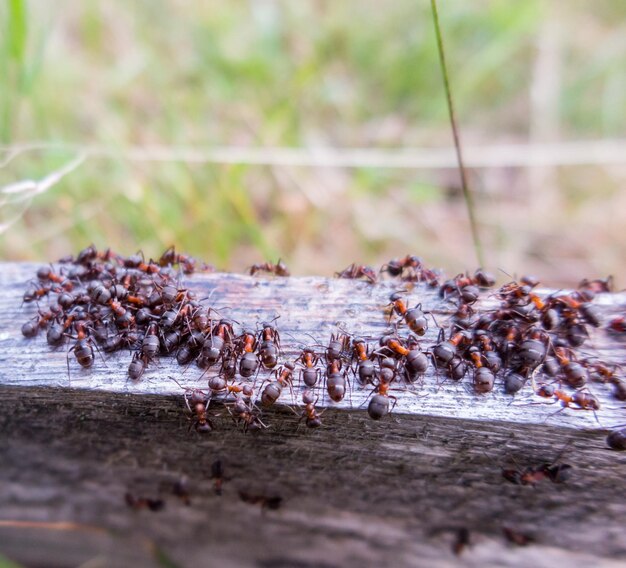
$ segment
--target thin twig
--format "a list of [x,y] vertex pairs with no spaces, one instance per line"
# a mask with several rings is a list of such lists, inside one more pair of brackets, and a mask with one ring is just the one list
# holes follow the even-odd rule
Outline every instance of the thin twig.
[[463,162],[461,146],[453,104],[451,91],[446,64],[442,37],[440,29],[436,0],[431,0],[431,4],[434,24],[437,40],[438,49],[446,94],[448,108],[456,151],[464,198],[467,206],[468,213],[475,250],[479,264],[485,267],[482,246],[480,241],[476,219],[473,198],[468,182],[465,168]]
[[[378,148],[330,147],[258,147],[232,146],[194,147],[161,145],[157,146],[115,146],[60,142],[39,141],[9,145],[0,145],[0,152],[9,153],[9,159],[14,159],[17,154],[39,152],[50,154],[82,153],[90,160],[114,160],[130,162],[164,162],[234,164],[269,166],[289,166],[343,168],[422,169],[431,170],[459,168],[455,147],[382,149]],[[485,146],[465,146],[463,155],[465,169],[492,168],[525,168],[531,166],[548,166],[621,165],[626,164],[626,139],[607,139],[607,140],[542,143],[497,144]],[[4,157],[0,165],[8,160]]]
[[20,204],[19,211],[7,221],[0,223],[0,235],[4,232],[20,219],[30,205],[33,198],[37,195],[44,193],[57,183],[64,177],[72,172],[80,166],[86,160],[86,154],[81,154],[58,170],[53,172],[42,179],[38,181],[32,180],[24,180],[10,184],[0,188],[0,208],[8,204],[14,205]]

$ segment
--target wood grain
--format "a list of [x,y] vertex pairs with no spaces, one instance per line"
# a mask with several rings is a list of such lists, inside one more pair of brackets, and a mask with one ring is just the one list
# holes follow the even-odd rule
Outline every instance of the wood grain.
[[[183,284],[203,297],[223,315],[253,327],[278,316],[276,324],[281,334],[284,360],[295,360],[301,346],[316,341],[325,346],[331,334],[343,329],[366,338],[377,338],[390,327],[383,311],[389,302],[389,297],[400,285],[396,282],[385,282],[373,286],[364,282],[315,277],[262,279],[232,274],[196,274]],[[63,386],[140,394],[182,394],[183,390],[171,377],[187,388],[206,388],[206,377],[194,365],[184,368],[178,366],[174,358],[160,358],[137,383],[130,381],[126,373],[130,358],[128,351],[97,358],[93,368],[83,370],[65,348],[50,350],[43,334],[33,340],[22,338],[20,325],[36,313],[36,305],[20,305],[27,282],[34,276],[38,265],[4,264],[0,266],[0,285],[3,293],[0,297],[0,384],[20,386]],[[609,386],[589,385],[600,401],[603,408],[597,413],[572,409],[559,410],[559,406],[533,395],[529,384],[515,398],[504,394],[501,377],[492,392],[485,395],[473,394],[469,376],[458,384],[436,375],[432,366],[422,382],[407,388],[396,388],[392,393],[399,400],[393,411],[398,414],[410,414],[542,424],[547,423],[578,428],[598,428],[626,422],[626,413],[612,398]],[[580,351],[580,356],[597,357],[607,362],[626,363],[626,344],[608,336],[605,331],[592,329],[590,339]],[[451,309],[431,288],[423,285],[412,289],[406,298],[409,304],[421,303],[444,328]],[[372,387],[363,388],[352,379],[350,393],[340,404],[333,403],[319,388],[319,405],[356,409],[365,407]],[[604,319],[615,313],[626,313],[626,293],[599,295],[596,301],[601,308]],[[432,324],[421,346],[426,351],[436,342],[438,329]],[[292,398],[287,391],[280,400],[292,405],[299,399],[297,387]],[[480,305],[485,308],[496,301],[486,294]],[[258,376],[258,383],[268,377],[267,373]],[[70,362],[69,377],[67,367],[68,357]]]
[[[569,409],[551,416],[557,407],[538,403],[526,392],[512,400],[499,392],[476,397],[466,384],[454,384],[429,374],[413,391],[393,393],[400,399],[392,415],[378,423],[368,419],[363,407],[369,392],[354,385],[351,398],[338,405],[319,399],[326,406],[323,429],[308,430],[291,408],[289,394],[283,405],[263,415],[269,429],[250,435],[239,431],[221,404],[211,404],[216,431],[203,436],[189,430],[180,388],[166,377],[174,376],[185,385],[201,387],[200,372],[193,366],[185,370],[164,358],[136,384],[126,379],[128,352],[97,360],[93,370],[80,370],[70,355],[71,389],[68,381],[65,349],[50,351],[43,337],[25,341],[19,326],[33,314],[33,306],[20,307],[24,285],[36,271],[36,265],[2,264],[0,273],[0,468],[0,553],[27,566],[268,566],[324,567],[347,566],[468,566],[571,565],[622,566],[626,558],[626,454],[606,448],[606,426],[626,422],[625,410],[600,389],[594,390],[604,406],[597,414]],[[392,282],[379,285],[316,278],[254,279],[234,274],[195,275],[186,285],[209,297],[218,309],[234,319],[254,325],[277,316],[287,358],[293,358],[298,342],[311,343],[308,333],[324,342],[338,324],[357,334],[375,336],[388,327],[382,312],[396,286]],[[561,485],[544,480],[533,486],[514,485],[502,478],[502,468],[522,469],[555,462],[573,465],[573,477]],[[587,352],[623,364],[625,346],[600,331],[593,334]],[[412,303],[422,303],[443,325],[448,309],[429,291],[418,287],[409,293]],[[164,511],[132,510],[123,500],[126,492],[165,500]],[[624,293],[598,298],[605,318],[626,308]],[[283,499],[277,511],[241,501],[240,493]],[[225,466],[224,495],[215,494],[210,465],[219,458]],[[529,535],[534,542],[522,548],[505,540],[503,526]],[[470,544],[457,558],[451,549],[459,528],[469,528]],[[170,489],[183,476],[189,481],[191,504],[186,506]],[[426,340],[435,341],[434,328]]]

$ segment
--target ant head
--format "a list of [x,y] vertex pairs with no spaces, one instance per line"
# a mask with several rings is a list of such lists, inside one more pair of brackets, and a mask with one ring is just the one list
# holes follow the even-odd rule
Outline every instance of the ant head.
[[272,328],[276,327],[272,324],[280,318],[280,314],[275,316],[273,319],[269,320],[269,322],[259,322],[261,327],[264,329],[268,328]]

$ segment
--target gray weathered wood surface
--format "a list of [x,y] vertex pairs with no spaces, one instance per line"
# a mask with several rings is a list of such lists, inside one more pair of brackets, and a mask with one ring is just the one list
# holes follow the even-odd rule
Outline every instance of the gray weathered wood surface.
[[[300,346],[318,341],[325,346],[331,334],[343,329],[360,336],[377,338],[390,327],[384,312],[390,296],[401,284],[389,281],[373,286],[365,282],[314,277],[281,279],[264,279],[232,274],[196,274],[184,280],[184,285],[203,297],[210,297],[210,303],[225,316],[252,327],[279,316],[276,324],[281,334],[284,360],[295,360]],[[0,269],[0,384],[19,386],[62,386],[139,394],[180,394],[184,391],[171,377],[187,388],[206,388],[206,379],[214,370],[205,375],[193,365],[182,369],[173,358],[160,358],[156,365],[151,365],[140,381],[132,382],[126,377],[130,356],[127,351],[96,358],[94,367],[81,369],[70,352],[70,374],[67,369],[67,345],[52,351],[46,343],[44,332],[33,340],[22,338],[20,325],[38,312],[35,304],[21,305],[23,293],[39,265],[19,264],[2,264]],[[561,410],[552,401],[533,396],[529,385],[514,398],[503,394],[501,379],[491,393],[476,396],[472,391],[469,375],[459,384],[436,376],[432,365],[424,380],[410,388],[395,389],[393,393],[399,400],[393,412],[400,413],[542,424],[547,422],[563,426],[593,428],[607,426],[626,421],[623,410],[610,396],[610,387],[589,385],[604,407],[598,414],[572,409]],[[581,356],[598,358],[609,363],[624,363],[626,359],[626,344],[610,340],[605,331],[592,329],[590,339],[580,351]],[[434,290],[422,285],[407,293],[407,304],[422,303],[424,310],[430,311],[444,328],[452,305],[443,303]],[[340,404],[332,403],[320,388],[319,405],[356,409],[364,407],[371,392],[371,387],[361,387],[353,381],[350,393]],[[626,293],[601,295],[596,300],[605,318],[614,313],[626,313]],[[425,351],[436,341],[438,329],[432,324],[421,345]],[[286,403],[293,403],[288,392],[280,399]],[[481,305],[496,302],[486,295]],[[268,375],[260,374],[258,382]]]
[[[190,387],[198,387],[199,372],[192,366],[186,371],[164,359],[135,385],[126,379],[127,353],[97,360],[93,369],[84,371],[71,361],[71,390],[68,382],[65,348],[51,353],[43,337],[27,342],[19,330],[33,307],[20,308],[22,289],[37,267],[4,263],[0,268],[0,496],[0,553],[29,566],[374,566],[447,566],[460,563],[470,566],[553,566],[557,564],[619,566],[626,560],[626,454],[606,449],[606,427],[626,422],[624,407],[595,389],[604,404],[596,419],[590,412],[567,410],[551,416],[557,407],[538,403],[524,392],[512,402],[498,392],[478,398],[466,384],[452,384],[429,375],[415,391],[393,393],[400,399],[391,417],[378,423],[369,420],[362,407],[368,393],[354,385],[351,400],[324,412],[324,428],[310,431],[287,406],[264,415],[269,429],[248,436],[235,427],[226,411],[214,408],[216,431],[205,437],[189,431],[179,387],[165,377],[171,375]],[[326,339],[338,324],[361,335],[377,335],[388,326],[381,312],[395,286],[388,283],[379,286],[318,278],[260,280],[222,274],[194,276],[188,286],[205,292],[229,317],[251,324],[282,314],[278,322],[289,358],[297,342],[310,343],[305,331]],[[563,484],[512,485],[502,478],[500,468],[536,466],[558,459],[574,466],[572,478]],[[166,500],[163,512],[131,511],[123,501],[126,491]],[[599,331],[589,342],[605,360],[624,363],[625,345],[612,343]],[[283,498],[279,510],[265,510],[240,500],[239,491]],[[216,458],[224,462],[226,480],[222,497],[215,495],[209,469]],[[188,507],[170,493],[171,484],[184,475],[189,481],[192,502]],[[469,527],[471,544],[458,559],[451,550],[455,529]],[[502,537],[502,526],[532,535],[534,543],[515,548]],[[418,288],[409,295],[445,321],[442,306]],[[626,298],[621,294],[599,299],[607,314],[625,310]]]

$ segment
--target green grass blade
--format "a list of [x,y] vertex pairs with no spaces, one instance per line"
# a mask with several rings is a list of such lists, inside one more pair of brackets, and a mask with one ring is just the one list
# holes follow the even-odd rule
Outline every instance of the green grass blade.
[[443,42],[440,27],[436,0],[431,0],[431,5],[439,55],[451,124],[456,151],[461,179],[463,193],[468,212],[475,251],[479,264],[484,267],[483,251],[479,236],[472,193],[471,193],[468,182],[465,168],[463,162],[461,145],[454,110],[452,96],[446,64]]

